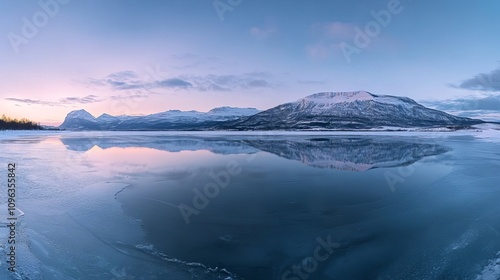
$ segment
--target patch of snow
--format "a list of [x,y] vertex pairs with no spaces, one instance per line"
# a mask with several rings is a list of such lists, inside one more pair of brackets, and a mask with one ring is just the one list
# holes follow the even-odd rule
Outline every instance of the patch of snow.
[[384,95],[380,95],[375,98],[374,101],[385,104],[389,104],[398,106],[402,106],[406,108],[411,108],[417,105],[413,100],[405,98],[401,98],[392,96]]
[[96,118],[90,114],[90,113],[83,109],[79,110],[73,111],[68,114],[66,118],[69,119],[82,119],[94,122],[95,120],[96,122]]
[[98,121],[103,122],[109,122],[118,120],[119,118],[105,113],[103,114],[97,118]]
[[10,140],[22,137],[39,136],[45,136],[67,134],[72,133],[68,131],[46,130],[0,130],[0,141],[5,140]]
[[260,111],[254,108],[242,108],[223,106],[225,107],[218,107],[211,110],[206,114],[211,114],[227,116],[248,116],[256,114]]
[[491,129],[487,130],[484,130],[476,134],[475,133],[475,137],[480,139],[492,142],[500,142],[500,130],[496,130]]
[[364,91],[356,91],[354,92],[324,92],[311,95],[299,100],[298,102],[313,102],[326,105],[329,104],[334,104],[348,102],[361,101],[374,100],[375,96],[368,92]]
[[500,124],[488,123],[485,123],[481,124],[475,125],[472,127],[476,129],[487,130],[500,130]]

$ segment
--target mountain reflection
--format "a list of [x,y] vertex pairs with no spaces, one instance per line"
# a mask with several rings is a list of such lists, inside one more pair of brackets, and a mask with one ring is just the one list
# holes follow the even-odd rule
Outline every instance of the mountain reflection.
[[60,140],[65,145],[68,150],[84,152],[89,150],[96,146],[102,149],[106,149],[115,147],[122,148],[147,148],[171,152],[190,151],[207,150],[216,154],[249,154],[258,152],[259,150],[238,141],[230,141],[214,138],[167,136],[128,136],[124,137],[110,136],[97,137],[99,138],[75,137],[61,137]]
[[425,157],[441,154],[447,152],[447,148],[438,145],[410,142],[402,140],[393,140],[386,138],[379,139],[375,138],[314,138],[303,141],[285,140],[275,140],[271,141],[259,140],[252,140],[246,141],[246,143],[260,150],[272,153],[287,159],[299,161],[305,164],[313,167],[362,172],[373,168],[405,166],[415,162]]
[[295,137],[278,136],[272,139],[266,137],[258,139],[254,136],[228,137],[229,138],[213,137],[175,136],[129,136],[125,137],[111,136],[106,136],[94,138],[80,137],[63,137],[59,139],[68,150],[83,152],[90,150],[95,146],[105,149],[114,147],[125,148],[140,147],[172,152],[206,150],[216,154],[252,154],[261,151],[274,154],[283,158],[300,162],[312,167],[361,172],[376,168],[406,166],[427,157],[444,153],[450,150],[441,145],[418,142],[406,137],[341,137],[315,138],[301,136]]

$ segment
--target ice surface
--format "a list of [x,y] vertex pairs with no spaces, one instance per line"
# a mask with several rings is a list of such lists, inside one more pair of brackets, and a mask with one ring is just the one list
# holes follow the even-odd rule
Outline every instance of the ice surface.
[[[496,280],[500,279],[500,258],[496,258],[492,260],[484,267],[484,268],[482,272],[477,276],[475,280]],[[500,252],[496,255],[500,257]]]
[[[310,263],[318,238],[330,236],[340,247],[311,275],[311,279],[366,279],[374,275],[379,279],[497,279],[500,245],[498,171],[500,160],[497,131],[494,126],[482,126],[469,131],[449,132],[198,132],[0,132],[0,163],[17,162],[19,209],[24,212],[19,225],[18,270],[22,279],[180,279],[280,279],[284,271],[299,263]],[[214,182],[211,173],[220,174],[233,160],[242,168],[240,174],[230,177],[230,182],[187,226],[176,205],[192,203],[194,191]],[[14,279],[1,259],[0,279]],[[387,173],[396,180],[391,189]],[[0,235],[6,237],[5,227],[0,227]],[[0,219],[4,219],[3,208],[0,204]]]

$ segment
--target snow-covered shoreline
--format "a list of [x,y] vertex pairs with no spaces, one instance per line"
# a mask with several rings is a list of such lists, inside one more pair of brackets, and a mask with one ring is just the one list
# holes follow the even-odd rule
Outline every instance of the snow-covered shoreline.
[[0,131],[0,140],[7,140],[21,137],[40,136],[50,136],[69,135],[77,137],[97,137],[109,135],[151,135],[174,136],[197,136],[201,137],[220,136],[260,136],[264,137],[275,136],[348,136],[352,135],[357,136],[405,136],[436,137],[457,136],[466,135],[475,136],[482,139],[487,138],[496,138],[500,140],[500,125],[489,123],[472,126],[472,129],[454,130],[446,128],[413,128],[385,127],[380,130],[375,129],[367,130],[311,130],[293,131],[289,130],[263,131],[164,131],[141,131],[137,130],[125,131],[102,131],[98,130],[92,131],[38,130],[27,131],[11,130]]
[[46,130],[0,130],[0,140],[5,140],[12,139],[20,137],[37,136],[43,136],[58,135],[71,133],[72,132],[68,131]]

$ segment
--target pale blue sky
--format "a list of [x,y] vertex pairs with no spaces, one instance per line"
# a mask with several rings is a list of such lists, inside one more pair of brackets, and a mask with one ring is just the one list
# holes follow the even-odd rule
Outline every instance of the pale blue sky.
[[[105,112],[112,114],[146,114],[173,109],[206,111],[214,107],[226,105],[264,109],[320,91],[336,91],[367,90],[373,93],[407,96],[430,105],[458,113],[464,110],[480,110],[479,106],[469,107],[471,99],[499,100],[497,107],[488,106],[488,115],[500,113],[500,70],[499,52],[500,2],[493,0],[475,1],[457,0],[430,1],[392,0],[356,1],[348,0],[326,1],[270,0],[219,0],[168,0],[164,1],[140,0],[66,0],[16,1],[0,0],[0,76],[0,111],[16,117],[26,117],[48,124],[60,124],[68,111],[83,108],[97,116]],[[398,13],[390,13],[392,18],[383,23],[378,34],[370,38],[369,44],[347,59],[340,47],[342,43],[355,47],[356,28],[364,29],[375,20],[373,14],[396,6]],[[222,14],[213,6],[237,4]],[[36,33],[25,26],[32,24],[37,28]],[[489,79],[476,79],[481,72]],[[460,105],[464,99],[469,106]]]

